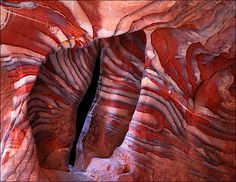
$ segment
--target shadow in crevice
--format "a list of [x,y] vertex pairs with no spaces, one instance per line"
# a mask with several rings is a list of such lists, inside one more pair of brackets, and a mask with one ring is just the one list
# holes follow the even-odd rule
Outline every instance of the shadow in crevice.
[[88,112],[89,112],[91,106],[95,96],[99,78],[100,70],[100,62],[99,55],[96,61],[91,82],[89,87],[86,92],[82,100],[77,109],[76,124],[76,134],[72,149],[70,155],[69,163],[70,165],[74,165],[76,154],[76,145],[82,129]]

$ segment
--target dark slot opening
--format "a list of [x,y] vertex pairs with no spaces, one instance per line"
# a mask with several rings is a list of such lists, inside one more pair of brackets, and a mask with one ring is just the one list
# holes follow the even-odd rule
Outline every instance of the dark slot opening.
[[72,149],[70,155],[69,163],[70,165],[74,165],[76,154],[76,145],[80,134],[82,129],[88,112],[92,104],[93,100],[95,96],[96,90],[98,83],[99,76],[100,72],[100,62],[99,57],[96,61],[91,82],[91,83],[81,102],[77,109],[76,124],[76,134]]

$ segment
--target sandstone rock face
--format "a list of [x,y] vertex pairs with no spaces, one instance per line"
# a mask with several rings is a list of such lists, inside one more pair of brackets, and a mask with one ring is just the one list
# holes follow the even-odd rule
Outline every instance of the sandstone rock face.
[[[236,121],[235,104],[235,78],[236,74],[235,57],[235,1],[64,1],[39,1],[5,0],[0,2],[1,12],[1,161],[1,181],[157,181],[171,181],[212,180],[233,181],[235,177],[235,125]],[[75,141],[77,108],[90,84],[96,59],[100,59],[100,73],[97,91],[78,141]],[[74,165],[69,165],[69,158],[73,143],[77,143],[76,148],[76,159]]]

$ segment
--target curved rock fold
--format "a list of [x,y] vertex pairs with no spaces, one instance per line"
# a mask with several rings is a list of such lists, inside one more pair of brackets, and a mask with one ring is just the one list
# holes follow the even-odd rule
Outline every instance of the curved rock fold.
[[[233,181],[235,177],[235,125],[236,121],[235,104],[235,1],[70,1],[39,1],[5,0],[0,2],[1,14],[1,129],[1,181],[162,181]],[[76,132],[76,117],[77,109],[91,82],[94,66],[100,58],[100,72],[96,94],[77,142],[75,139]],[[69,164],[73,143],[76,143],[76,155],[74,165]]]

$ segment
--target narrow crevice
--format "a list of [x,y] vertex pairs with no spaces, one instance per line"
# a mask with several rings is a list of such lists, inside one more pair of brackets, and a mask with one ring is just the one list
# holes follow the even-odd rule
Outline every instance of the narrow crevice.
[[76,145],[80,134],[84,124],[87,114],[88,113],[93,101],[95,96],[98,83],[99,76],[100,72],[100,62],[99,57],[96,61],[91,82],[89,87],[84,96],[80,104],[77,109],[76,124],[76,134],[72,149],[70,155],[69,163],[70,165],[74,165],[76,154]]

